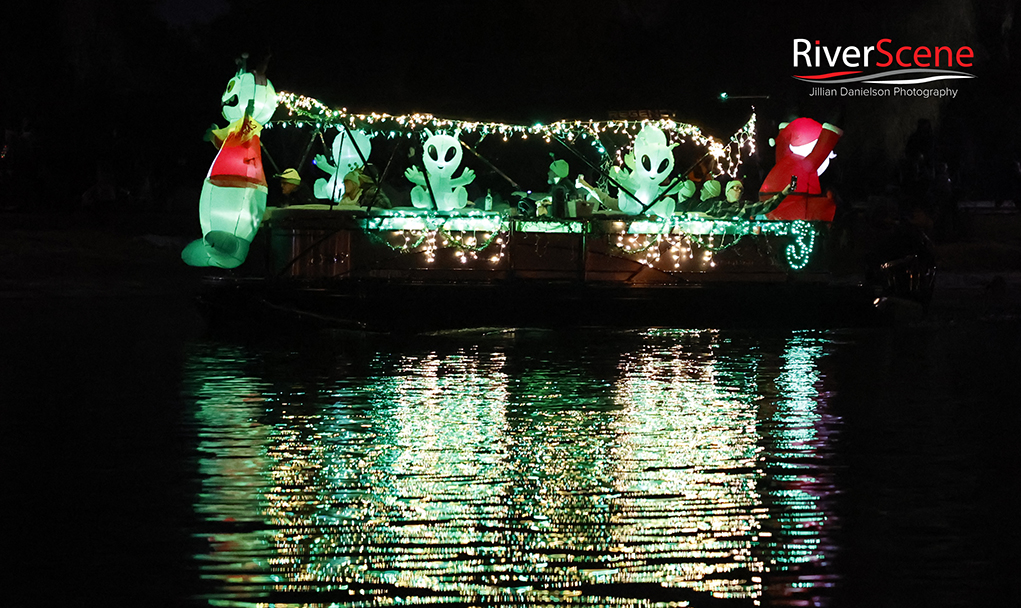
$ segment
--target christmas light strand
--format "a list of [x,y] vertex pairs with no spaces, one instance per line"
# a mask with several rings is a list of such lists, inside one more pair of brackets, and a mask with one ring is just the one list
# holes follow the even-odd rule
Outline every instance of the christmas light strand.
[[[816,231],[808,221],[786,221],[724,220],[675,216],[657,221],[645,219],[614,220],[610,231],[597,230],[605,236],[609,250],[649,266],[660,266],[667,255],[674,269],[680,269],[682,261],[695,259],[698,248],[701,264],[716,267],[715,255],[732,248],[749,235],[760,236],[790,237],[792,241],[784,250],[786,262],[792,270],[799,271],[807,266],[815,249]],[[488,250],[487,260],[495,264],[504,258],[512,230],[523,233],[574,234],[588,233],[594,225],[552,218],[539,220],[520,220],[503,216],[489,217],[490,226],[483,229],[460,229],[462,217],[441,217],[427,213],[418,215],[399,215],[403,219],[420,217],[423,228],[384,229],[389,216],[364,223],[364,232],[372,240],[400,253],[421,253],[432,264],[441,249],[450,250],[463,265],[475,259]],[[494,253],[490,247],[499,247]]]
[[[494,134],[506,141],[513,137],[527,139],[531,136],[543,138],[547,142],[558,140],[567,143],[587,142],[604,155],[608,153],[601,139],[606,135],[626,135],[631,141],[644,125],[656,126],[666,134],[670,143],[691,143],[707,150],[723,172],[736,177],[740,162],[742,148],[754,154],[755,114],[728,141],[722,141],[703,132],[699,127],[667,118],[634,120],[561,120],[546,125],[539,123],[531,125],[443,118],[427,113],[396,115],[375,112],[366,114],[351,113],[345,108],[333,109],[316,99],[290,92],[277,92],[278,103],[288,111],[288,119],[270,121],[265,127],[313,126],[317,129],[356,129],[389,137],[412,137],[422,130],[459,130],[464,133],[477,133],[482,139]],[[623,146],[614,151],[620,165],[628,146]]]
[[[716,266],[714,255],[733,247],[749,235],[768,235],[792,238],[792,242],[785,249],[785,257],[790,269],[797,271],[802,270],[809,263],[815,247],[816,232],[809,222],[798,220],[788,222],[735,220],[710,220],[693,222],[700,225],[702,230],[696,231],[683,229],[693,221],[681,215],[661,222],[642,220],[627,223],[619,232],[606,234],[610,249],[630,257],[645,255],[639,262],[652,266],[661,261],[665,251],[673,258],[675,270],[684,259],[694,260],[694,246],[701,250],[702,261],[712,267]],[[640,233],[632,232],[635,225],[659,224],[663,229]],[[650,226],[640,226],[647,230]]]
[[483,234],[481,240],[475,231],[449,231],[441,225],[435,228],[423,230],[403,230],[399,232],[405,242],[395,245],[389,238],[381,237],[377,231],[365,230],[366,234],[373,240],[384,244],[392,250],[401,253],[423,253],[430,264],[435,261],[437,252],[441,249],[452,249],[456,258],[463,264],[471,260],[477,260],[480,253],[486,250],[492,245],[499,245],[499,250],[487,258],[492,263],[497,263],[504,257],[507,240],[507,233],[502,231]]
[[816,232],[808,222],[801,220],[795,220],[789,223],[789,233],[794,239],[793,243],[787,246],[785,251],[787,260],[792,269],[797,270],[801,270],[807,265],[814,250],[815,244]]

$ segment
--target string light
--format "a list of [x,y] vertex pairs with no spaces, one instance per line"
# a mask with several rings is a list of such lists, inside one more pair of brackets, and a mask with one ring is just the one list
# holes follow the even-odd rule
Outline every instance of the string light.
[[[266,127],[310,124],[319,129],[332,127],[358,129],[374,134],[382,134],[390,138],[399,136],[414,137],[423,129],[460,130],[465,133],[475,133],[484,138],[491,134],[498,134],[505,142],[516,136],[526,139],[530,136],[538,136],[549,142],[555,139],[570,142],[587,141],[604,157],[608,152],[600,140],[602,135],[626,135],[631,141],[644,125],[656,126],[667,135],[669,143],[692,143],[707,150],[722,172],[735,177],[739,168],[742,148],[754,153],[755,115],[728,140],[723,141],[703,132],[699,127],[667,118],[635,121],[621,120],[602,121],[562,120],[548,124],[536,123],[529,125],[443,118],[427,113],[397,115],[375,112],[358,114],[349,112],[346,108],[333,109],[317,99],[290,92],[277,92],[278,103],[288,110],[288,119],[271,121]],[[627,150],[625,145],[614,152],[620,165]]]
[[[370,239],[384,244],[393,250],[402,253],[422,253],[429,264],[435,262],[437,253],[441,249],[450,249],[462,264],[479,259],[477,255],[495,245],[499,248],[487,258],[492,263],[497,263],[505,256],[506,236],[509,227],[504,220],[497,215],[495,224],[484,216],[468,217],[453,216],[445,217],[426,212],[417,214],[405,212],[396,217],[384,217],[364,222],[363,229]],[[421,228],[404,228],[400,230],[391,230],[397,226],[407,226],[410,220],[417,217],[420,221]],[[481,240],[478,235],[480,227],[484,231]]]
[[[602,168],[605,174],[612,165],[622,166],[632,143],[616,149],[611,159],[600,139],[607,135],[626,135],[631,142],[643,126],[652,125],[664,131],[670,143],[692,143],[705,149],[720,173],[737,178],[742,153],[755,153],[755,114],[726,142],[703,132],[699,127],[665,118],[654,120],[569,120],[529,125],[443,118],[427,113],[396,115],[376,112],[352,113],[345,108],[333,109],[317,99],[285,91],[277,94],[280,105],[287,109],[288,118],[271,122],[265,127],[313,125],[317,128],[354,128],[388,137],[414,137],[423,129],[446,129],[478,134],[481,139],[496,133],[504,142],[516,137],[538,136],[547,141],[588,142],[603,155]],[[741,220],[695,220],[681,215],[661,221],[637,220],[622,224],[623,231],[611,237],[610,246],[628,256],[642,256],[641,263],[652,266],[659,264],[667,253],[674,269],[679,269],[682,262],[695,260],[694,246],[701,250],[701,260],[710,267],[716,267],[715,255],[734,246],[748,234],[792,237],[793,241],[785,248],[785,259],[792,270],[801,270],[808,264],[815,247],[816,233],[808,222],[764,222]],[[402,217],[418,217],[416,227],[408,226],[399,231],[396,244],[389,238],[382,239],[389,247],[402,252],[420,251],[433,263],[439,248],[450,248],[463,265],[496,244],[499,252],[486,253],[491,264],[503,259],[509,236],[509,220],[501,217],[497,225],[487,227],[487,237],[477,238],[474,229],[448,222],[450,218],[437,218],[426,213]],[[580,233],[585,230],[581,222],[516,220],[516,230],[524,232]],[[365,232],[385,231],[395,226],[369,223]]]
[[793,243],[787,246],[785,251],[787,260],[792,269],[797,270],[803,269],[808,263],[815,246],[816,233],[812,227],[808,222],[801,220],[796,220],[789,223],[789,234],[794,238]]
[[793,271],[801,270],[808,264],[815,249],[816,232],[809,222],[800,220],[789,222],[736,220],[691,220],[679,215],[659,222],[646,220],[614,221],[613,228],[618,231],[607,235],[609,247],[629,257],[642,256],[641,263],[653,266],[668,253],[674,269],[680,269],[682,260],[695,260],[693,245],[702,250],[700,261],[711,268],[716,267],[715,255],[733,247],[747,235],[760,236],[791,237],[793,241],[784,249],[786,262]]
[[[789,237],[793,240],[784,249],[785,259],[791,270],[799,271],[806,267],[815,249],[816,231],[809,222],[799,220],[790,222],[734,220],[691,220],[680,216],[658,222],[642,220],[612,222],[605,236],[610,249],[646,265],[660,267],[662,263],[675,270],[681,269],[682,263],[695,261],[695,248],[700,250],[698,263],[713,268],[717,266],[716,257],[719,253],[732,248],[749,235],[758,236]],[[384,217],[363,221],[362,228],[369,238],[401,253],[422,253],[429,264],[435,262],[438,251],[444,249],[452,251],[455,258],[463,264],[480,259],[479,254],[484,252],[484,258],[494,265],[504,258],[512,229],[518,233],[580,234],[599,229],[599,225],[565,220],[518,220],[499,215],[474,217],[440,216],[421,210],[417,215],[412,212],[402,212],[399,217]],[[409,222],[417,217],[418,223]]]

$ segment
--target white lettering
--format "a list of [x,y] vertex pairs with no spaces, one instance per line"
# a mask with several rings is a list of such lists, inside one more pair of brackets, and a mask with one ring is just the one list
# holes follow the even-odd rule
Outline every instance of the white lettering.
[[[799,67],[798,60],[799,56],[803,56],[806,62],[806,67],[813,67],[808,54],[811,47],[811,45],[809,41],[805,39],[795,39],[794,42],[794,56],[793,54],[794,67]],[[803,45],[803,50],[798,48]]]
[[860,56],[860,52],[858,48],[849,46],[844,49],[843,56],[843,63],[848,67],[858,67],[858,60]]
[[834,52],[831,57],[830,51],[828,47],[823,47],[824,52],[829,66],[834,67],[835,66],[841,50],[839,45]]
[[852,46],[837,46],[832,48],[821,44],[820,40],[813,41],[806,39],[793,39],[793,67],[820,67],[824,66],[823,59],[830,68],[839,66],[853,68],[860,67],[868,67],[870,63],[870,53],[877,51],[875,46],[856,47]]

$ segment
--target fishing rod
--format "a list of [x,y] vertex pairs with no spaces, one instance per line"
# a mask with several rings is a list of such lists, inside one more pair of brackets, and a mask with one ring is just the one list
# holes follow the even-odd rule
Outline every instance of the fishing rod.
[[[683,179],[696,167],[704,160],[712,154],[709,150],[705,154],[692,164],[684,171],[678,174],[662,192],[649,203],[647,205],[643,205],[642,212],[644,214],[653,206],[669,194],[670,190],[676,186],[679,181]],[[742,132],[740,130],[728,140],[726,147],[727,149],[734,143],[738,135]]]
[[566,148],[590,168],[595,171],[601,176],[607,180],[621,191],[625,193],[633,198],[638,199],[635,195],[615,180],[606,172],[592,164],[592,163],[564,141],[558,136],[554,134],[550,134],[555,140]]
[[459,143],[466,149],[471,152],[474,156],[482,161],[492,170],[505,180],[516,190],[525,190],[520,185],[498,168],[491,162],[462,140],[458,139]]
[[[376,171],[374,166],[370,165],[355,141],[347,122],[342,122],[348,137],[354,145],[357,154],[363,166],[369,170],[370,168],[375,175],[369,175],[375,181],[375,189],[371,198],[366,206],[367,212],[371,210],[381,190],[382,176]],[[397,148],[396,146],[391,155],[383,174],[384,175],[389,167]]]
[[367,211],[371,211],[382,189],[382,184],[387,175],[397,151],[400,147],[399,141],[395,146],[382,173],[379,177],[376,184],[376,189],[375,189],[367,207]]
[[320,133],[320,128],[318,125],[313,133],[300,161],[298,167],[298,171],[300,172],[305,163],[313,145],[316,137],[316,135]]

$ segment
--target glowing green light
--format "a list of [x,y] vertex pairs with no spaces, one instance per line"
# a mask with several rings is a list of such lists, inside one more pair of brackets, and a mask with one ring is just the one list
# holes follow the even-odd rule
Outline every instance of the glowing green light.
[[268,187],[263,170],[259,135],[263,124],[270,119],[277,106],[277,95],[270,81],[258,82],[253,73],[240,72],[230,80],[222,96],[223,116],[231,122],[227,128],[211,130],[210,139],[219,149],[202,187],[199,203],[199,217],[203,238],[191,242],[181,253],[182,259],[190,266],[234,268],[245,262],[251,243],[265,214]]
[[538,233],[582,234],[586,226],[581,222],[537,221],[515,221],[515,229],[520,232]]
[[[600,134],[607,132],[634,137],[639,130],[647,124],[666,132],[672,142],[689,142],[712,151],[723,172],[734,175],[740,160],[736,154],[737,150],[747,148],[750,153],[754,153],[755,115],[725,143],[703,132],[698,127],[668,119],[634,121],[618,120],[605,122],[598,121],[565,120],[547,124],[538,123],[526,125],[441,118],[430,114],[393,115],[382,113],[352,114],[343,108],[336,110],[315,99],[288,92],[279,92],[278,97],[287,110],[290,117],[280,123],[290,122],[299,125],[306,122],[327,125],[346,125],[350,128],[356,127],[370,133],[387,133],[415,137],[425,129],[461,130],[467,133],[475,133],[483,137],[494,133],[506,141],[513,137],[525,138],[536,135],[548,141],[559,139],[571,142],[580,138],[592,140],[592,145],[604,156],[608,151],[600,144]],[[731,149],[732,155],[721,155],[725,147]]]
[[431,231],[443,228],[449,231],[472,231],[499,232],[505,229],[504,220],[499,214],[493,214],[478,216],[441,216],[429,214],[419,215],[399,215],[368,219],[361,222],[363,227],[368,230],[379,231]]
[[[807,334],[787,339],[774,387],[765,388],[776,356],[753,348],[720,356],[728,337],[712,331],[651,330],[627,350],[613,351],[621,373],[599,382],[584,365],[574,367],[560,359],[522,356],[477,344],[439,350],[413,348],[367,356],[366,375],[303,384],[248,377],[261,353],[233,347],[208,346],[194,352],[186,365],[185,391],[196,404],[198,463],[203,485],[194,507],[209,527],[198,532],[209,548],[196,558],[202,577],[247,606],[271,594],[282,599],[315,592],[363,596],[342,605],[382,607],[417,603],[510,604],[549,605],[594,605],[597,598],[575,595],[580,585],[638,584],[680,588],[718,597],[752,600],[763,596],[765,572],[826,557],[824,502],[796,483],[817,472],[815,463],[798,465],[802,473],[773,475],[762,450],[780,449],[774,459],[795,455],[801,463],[814,459],[823,437],[803,442],[797,431],[820,423],[817,361],[824,349]],[[776,422],[761,419],[764,396],[783,413]],[[648,604],[611,598],[612,605],[636,606]]]
[[787,246],[785,250],[786,258],[788,263],[793,270],[801,270],[808,264],[815,246],[816,233],[812,227],[808,222],[801,220],[796,220],[789,223],[789,234],[793,237],[794,242]]
[[426,209],[434,208],[443,211],[466,208],[468,197],[467,191],[464,187],[473,181],[475,176],[473,169],[465,168],[459,177],[452,177],[461,164],[463,154],[459,138],[461,129],[456,129],[453,135],[441,133],[433,133],[428,129],[423,129],[427,136],[422,146],[422,161],[426,169],[425,176],[417,166],[410,167],[405,174],[406,178],[417,186],[411,191],[411,199],[414,207]]
[[674,166],[672,148],[677,147],[677,142],[668,146],[664,132],[655,126],[646,124],[634,139],[634,152],[624,158],[628,168],[613,167],[610,172],[611,178],[622,187],[617,199],[620,211],[629,215],[638,215],[644,211],[662,217],[670,217],[675,211],[675,200],[666,194],[673,194],[680,190],[682,184],[678,183],[669,190],[661,185],[668,180]]
[[350,131],[350,137],[346,130],[341,130],[334,140],[332,149],[334,165],[322,154],[315,156],[315,166],[329,175],[329,179],[319,179],[315,182],[313,191],[316,198],[340,202],[346,193],[345,178],[352,172],[362,168],[371,151],[371,143],[366,135],[360,131]]

